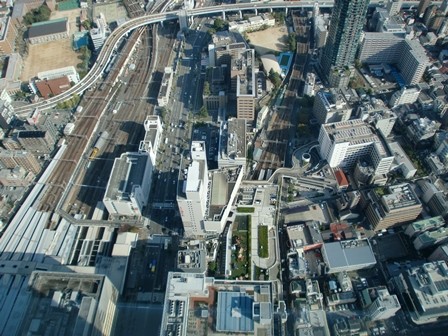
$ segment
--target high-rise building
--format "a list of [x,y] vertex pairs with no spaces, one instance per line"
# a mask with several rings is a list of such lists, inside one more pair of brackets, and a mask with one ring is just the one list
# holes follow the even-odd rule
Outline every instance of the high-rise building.
[[20,144],[25,150],[38,152],[45,153],[50,153],[53,149],[55,141],[51,135],[49,131],[32,130],[34,131],[19,131],[17,135],[17,140]]
[[349,66],[354,64],[356,54],[367,11],[369,0],[335,0],[329,30],[328,36],[322,59],[322,66],[324,74],[328,77],[331,67],[342,67]]
[[374,169],[374,175],[381,175],[387,173],[393,160],[393,156],[388,150],[379,137],[373,131],[371,127],[360,119],[352,120],[327,124],[321,126],[319,137],[320,151],[321,157],[327,161],[331,167],[352,168],[359,159],[368,156],[372,162]]
[[28,171],[30,171],[35,174],[36,174],[41,170],[41,166],[38,160],[30,153],[25,151],[17,150],[0,150],[0,165],[8,169],[12,169],[18,166],[22,167]]
[[403,0],[389,0],[389,1],[386,8],[387,8],[389,15],[395,15],[399,13],[400,12]]
[[207,209],[207,203],[209,192],[209,182],[207,162],[205,142],[201,141],[193,141],[191,147],[191,157],[192,161],[188,169],[186,179],[182,188],[182,192],[178,194],[177,201],[186,236],[193,236],[202,234],[204,232],[203,225]]
[[324,90],[320,90],[316,95],[314,102],[313,111],[314,116],[320,124],[333,123],[335,122],[346,121],[350,119],[353,109],[344,95],[340,90],[335,89],[331,89],[328,91]]
[[418,17],[422,17],[424,15],[426,10],[429,6],[431,4],[431,0],[421,0],[418,7],[417,11],[417,15]]
[[389,319],[389,318],[394,316],[397,311],[401,309],[401,306],[398,299],[396,295],[391,295],[386,287],[378,287],[380,288],[369,289],[365,289],[370,292],[368,293],[371,304],[367,308],[366,312],[369,317],[372,321],[383,320]]
[[409,222],[414,220],[418,217],[422,210],[422,205],[418,197],[409,184],[401,184],[384,188],[382,187],[370,190],[362,193],[362,206],[365,207],[365,213],[368,220],[372,226],[373,230],[378,231],[403,223]]

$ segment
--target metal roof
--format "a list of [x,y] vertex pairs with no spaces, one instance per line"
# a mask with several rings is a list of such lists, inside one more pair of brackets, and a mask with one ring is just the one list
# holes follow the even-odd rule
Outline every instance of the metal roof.
[[245,293],[237,292],[221,291],[218,292],[217,313],[217,319],[216,328],[218,331],[235,332],[252,332],[254,329],[254,325],[252,309],[254,299]]
[[353,240],[349,241],[343,241],[323,244],[323,248],[328,262],[329,269],[348,267],[361,266],[369,264],[375,264],[376,260],[371,248],[366,240]]
[[60,33],[64,32],[68,30],[67,23],[67,18],[60,18],[62,19],[51,20],[32,24],[28,31],[28,37],[31,38],[48,35]]

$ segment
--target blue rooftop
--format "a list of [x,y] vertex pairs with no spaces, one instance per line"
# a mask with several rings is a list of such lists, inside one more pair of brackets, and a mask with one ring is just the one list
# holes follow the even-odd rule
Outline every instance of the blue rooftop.
[[233,332],[254,332],[254,327],[253,314],[252,310],[254,299],[245,293],[224,291],[218,291],[217,310],[217,317],[216,328],[218,331]]

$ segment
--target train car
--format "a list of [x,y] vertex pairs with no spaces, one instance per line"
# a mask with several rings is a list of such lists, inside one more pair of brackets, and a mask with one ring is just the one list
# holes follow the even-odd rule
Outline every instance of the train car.
[[92,151],[90,155],[89,160],[94,160],[102,149],[106,143],[106,142],[108,139],[109,135],[107,131],[103,131],[100,136],[97,140]]

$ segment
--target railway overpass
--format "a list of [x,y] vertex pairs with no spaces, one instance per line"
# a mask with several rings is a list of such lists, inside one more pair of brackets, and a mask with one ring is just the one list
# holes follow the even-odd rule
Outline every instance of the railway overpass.
[[[59,95],[43,101],[15,108],[15,112],[18,117],[25,118],[36,108],[43,110],[51,109],[58,103],[67,100],[74,94],[80,94],[92,86],[102,75],[107,66],[109,61],[121,39],[125,37],[129,32],[139,27],[151,24],[172,20],[178,20],[180,15],[190,17],[220,14],[224,16],[229,12],[238,12],[248,10],[269,9],[285,9],[285,10],[297,8],[312,8],[317,2],[320,8],[329,8],[333,7],[334,0],[296,1],[271,1],[267,0],[263,2],[246,3],[212,6],[192,9],[190,10],[178,10],[155,14],[151,14],[129,20],[112,32],[106,41],[95,63],[85,77],[78,83],[65,92]],[[403,6],[413,6],[418,5],[418,1],[404,1]],[[379,4],[385,2],[380,0],[372,0],[370,4]],[[436,1],[432,3],[440,3],[440,1]]]

